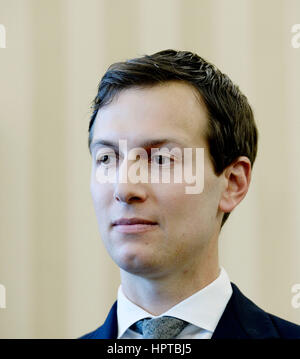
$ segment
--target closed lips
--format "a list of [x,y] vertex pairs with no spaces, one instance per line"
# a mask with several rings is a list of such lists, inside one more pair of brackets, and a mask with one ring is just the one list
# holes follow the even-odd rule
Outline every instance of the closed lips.
[[113,226],[120,225],[131,225],[138,224],[153,225],[158,223],[149,220],[138,218],[123,218],[113,222]]

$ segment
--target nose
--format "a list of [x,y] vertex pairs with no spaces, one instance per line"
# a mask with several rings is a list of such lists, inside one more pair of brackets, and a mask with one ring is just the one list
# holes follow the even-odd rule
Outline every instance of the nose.
[[127,176],[129,166],[127,165],[132,161],[128,161],[126,166],[125,159],[119,167],[119,177],[123,179],[126,178],[126,181],[118,181],[115,186],[114,198],[117,202],[121,202],[129,204],[136,202],[143,202],[147,199],[148,195],[146,185],[140,182],[134,183],[130,181],[130,176]]
[[117,202],[121,202],[129,204],[136,202],[144,202],[147,198],[147,194],[145,189],[140,184],[120,183],[116,186],[116,188],[114,193],[114,197]]

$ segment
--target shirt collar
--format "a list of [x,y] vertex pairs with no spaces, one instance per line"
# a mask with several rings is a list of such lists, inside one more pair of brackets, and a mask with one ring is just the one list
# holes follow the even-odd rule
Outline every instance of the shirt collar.
[[[220,273],[216,280],[184,300],[174,306],[159,316],[170,315],[186,321],[196,326],[212,332],[214,331],[223,313],[232,293],[232,289],[229,278],[225,270],[221,267]],[[118,291],[118,304],[117,308],[118,326],[118,338],[122,336],[129,327],[137,321],[147,317],[153,318],[154,316],[129,300],[124,294],[122,289],[122,285],[120,285]]]

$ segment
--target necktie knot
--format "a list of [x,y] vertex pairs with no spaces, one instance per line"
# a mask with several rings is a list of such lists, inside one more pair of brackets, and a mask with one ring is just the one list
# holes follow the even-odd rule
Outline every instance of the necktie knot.
[[136,331],[143,335],[143,339],[168,339],[175,338],[189,323],[183,320],[174,317],[166,316],[155,318],[146,318],[139,321],[132,325],[131,328]]

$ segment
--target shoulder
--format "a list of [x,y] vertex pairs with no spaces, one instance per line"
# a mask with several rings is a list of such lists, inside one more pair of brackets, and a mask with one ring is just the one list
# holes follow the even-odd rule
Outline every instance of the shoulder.
[[300,325],[298,325],[289,321],[283,319],[272,314],[268,313],[269,317],[273,324],[276,328],[281,338],[290,339],[300,339]]
[[115,301],[115,302],[111,308],[105,321],[102,325],[95,330],[88,333],[78,338],[79,339],[116,339],[117,337],[118,330],[117,315],[117,301]]
[[82,336],[77,339],[96,339],[98,338],[98,334],[101,330],[102,324],[99,328],[95,329],[95,330],[83,335],[84,336]]
[[295,324],[265,311],[241,293],[237,286],[231,283],[233,290],[233,295],[234,309],[245,332],[247,332],[252,338],[272,338],[295,339],[300,339],[300,325]]

